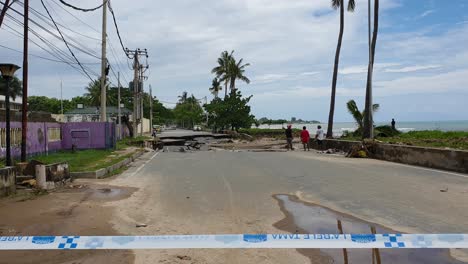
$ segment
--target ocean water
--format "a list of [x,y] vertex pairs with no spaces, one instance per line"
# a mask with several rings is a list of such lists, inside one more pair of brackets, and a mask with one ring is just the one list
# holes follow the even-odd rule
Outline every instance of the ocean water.
[[[421,121],[409,122],[398,122],[397,120],[396,127],[400,132],[418,131],[429,130],[452,131],[468,131],[468,119],[463,121],[435,121],[425,122]],[[333,129],[334,136],[340,136],[346,131],[354,131],[358,128],[354,122],[335,122]],[[321,125],[323,130],[326,132],[327,130],[328,124],[292,124],[293,128],[301,129],[305,125],[310,132],[315,133],[318,125]],[[273,129],[280,129],[287,126],[287,124],[282,125],[262,125],[258,128]],[[389,121],[388,123],[382,122],[376,122],[376,126],[387,125],[391,125]]]

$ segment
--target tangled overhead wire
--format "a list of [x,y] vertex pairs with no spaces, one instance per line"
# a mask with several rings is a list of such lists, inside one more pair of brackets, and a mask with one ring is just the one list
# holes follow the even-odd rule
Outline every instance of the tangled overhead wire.
[[69,7],[79,11],[85,12],[89,12],[94,11],[101,8],[102,7],[106,4],[107,4],[108,1],[107,0],[102,4],[97,7],[93,8],[86,9],[84,8],[80,8],[72,5],[62,0],[59,0],[61,3]]

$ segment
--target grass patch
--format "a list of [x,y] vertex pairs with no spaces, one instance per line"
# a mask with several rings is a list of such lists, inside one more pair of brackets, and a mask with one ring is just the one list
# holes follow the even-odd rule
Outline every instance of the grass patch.
[[50,164],[62,162],[68,162],[70,167],[70,172],[76,172],[93,171],[104,168],[110,166],[127,158],[135,153],[129,153],[125,155],[119,155],[119,153],[111,150],[84,150],[80,151],[76,151],[75,153],[68,151],[62,151],[55,153],[47,155],[40,155],[33,158],[46,164]]
[[147,140],[152,139],[149,137],[141,136],[137,136],[139,137],[133,138],[128,137],[121,140],[117,141],[117,149],[119,150],[124,149],[128,147],[134,146],[135,147],[143,147],[145,140]]
[[[406,133],[402,133],[396,136],[388,137],[379,137],[375,138],[386,143],[395,144],[403,144],[407,145],[427,147],[444,148],[456,149],[461,150],[468,150],[468,132],[456,131],[444,132],[442,131],[433,130],[429,131],[413,131]],[[361,140],[361,137],[354,137],[350,136],[348,137],[344,137],[341,139],[348,140]]]
[[109,173],[102,178],[107,178],[117,175],[119,175],[124,172],[130,167],[128,166],[124,166],[120,168]]

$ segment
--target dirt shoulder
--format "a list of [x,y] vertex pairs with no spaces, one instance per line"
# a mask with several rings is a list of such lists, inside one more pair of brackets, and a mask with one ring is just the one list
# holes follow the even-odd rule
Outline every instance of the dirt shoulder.
[[[101,185],[91,182],[80,181],[58,191],[38,196],[24,194],[19,194],[14,197],[0,199],[0,236],[21,236],[50,235],[56,236],[69,235],[118,235],[110,223],[114,210],[106,204],[109,202],[127,198],[137,189],[131,188],[123,188],[107,185]],[[134,257],[132,251],[113,251],[105,250],[62,251],[8,251],[0,252],[0,263],[74,263],[78,264],[113,263],[133,263]]]

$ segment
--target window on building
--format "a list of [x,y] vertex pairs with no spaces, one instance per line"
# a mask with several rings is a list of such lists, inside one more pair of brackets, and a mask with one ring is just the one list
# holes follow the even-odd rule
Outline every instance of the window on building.
[[[10,131],[10,137],[11,147],[17,147],[21,146],[22,133],[22,129],[20,128],[11,128]],[[6,128],[1,128],[0,131],[0,147],[5,148],[6,148]]]
[[55,128],[49,127],[47,132],[48,142],[53,142],[60,141],[61,139],[61,128]]

